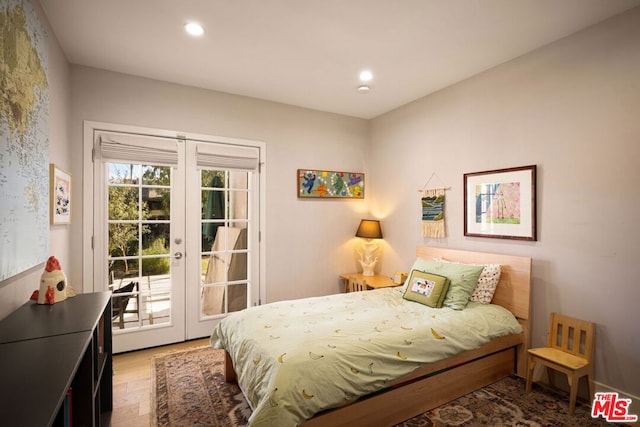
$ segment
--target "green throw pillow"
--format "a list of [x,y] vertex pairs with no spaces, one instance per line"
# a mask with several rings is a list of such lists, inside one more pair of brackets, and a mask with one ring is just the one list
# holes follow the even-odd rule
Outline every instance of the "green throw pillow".
[[405,290],[403,297],[405,299],[423,304],[435,308],[441,308],[449,287],[450,282],[448,278],[443,276],[427,273],[417,270],[412,270],[408,280],[408,285]]
[[[476,265],[448,263],[417,258],[414,263],[412,269],[447,277],[450,281],[449,289],[443,303],[443,307],[448,307],[457,310],[461,310],[465,308],[471,295],[476,287],[478,279],[484,268],[482,265]],[[405,292],[410,280],[408,278],[404,285]]]

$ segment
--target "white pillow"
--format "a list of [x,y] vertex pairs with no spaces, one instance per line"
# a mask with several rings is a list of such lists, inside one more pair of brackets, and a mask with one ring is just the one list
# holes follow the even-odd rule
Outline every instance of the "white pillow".
[[470,297],[471,301],[479,302],[483,304],[487,304],[491,303],[494,294],[501,276],[501,264],[484,264],[484,268],[478,280],[478,283],[476,288]]
[[[470,296],[468,300],[486,304],[490,304],[500,279],[501,271],[501,264],[470,264],[473,265],[481,265],[484,267],[479,277],[478,282],[476,287]],[[440,258],[433,258],[437,261],[461,264],[460,263]]]

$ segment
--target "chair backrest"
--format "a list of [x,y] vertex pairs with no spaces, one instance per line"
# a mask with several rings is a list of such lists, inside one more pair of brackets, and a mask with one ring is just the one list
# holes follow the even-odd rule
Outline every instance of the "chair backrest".
[[556,313],[551,313],[551,327],[548,339],[547,346],[592,361],[593,357],[595,333],[595,324],[591,322],[573,318]]
[[127,308],[128,302],[132,295],[129,294],[130,293],[135,289],[138,290],[138,282],[131,282],[126,285],[119,288],[113,291],[113,294],[127,294],[129,295],[116,296],[112,298],[112,313],[113,317],[114,317],[120,314]]

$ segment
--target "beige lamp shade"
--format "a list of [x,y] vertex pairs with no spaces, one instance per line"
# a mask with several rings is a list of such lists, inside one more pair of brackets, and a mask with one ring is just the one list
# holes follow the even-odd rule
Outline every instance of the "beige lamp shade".
[[371,220],[363,219],[360,223],[355,236],[367,239],[379,239],[383,238],[383,237],[379,220]]

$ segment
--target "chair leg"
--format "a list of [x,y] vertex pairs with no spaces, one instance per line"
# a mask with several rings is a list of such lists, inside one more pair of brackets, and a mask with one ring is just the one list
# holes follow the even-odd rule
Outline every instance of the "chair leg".
[[528,358],[527,370],[526,387],[526,393],[530,393],[531,392],[532,384],[533,373],[536,363],[530,355]]
[[579,382],[579,378],[574,375],[567,375],[568,382],[570,389],[569,412],[569,416],[573,416],[575,409],[577,394]]
[[140,319],[140,297],[139,293],[135,295],[136,311],[137,320],[139,323]]
[[592,402],[595,396],[594,378],[594,374],[593,365],[591,365],[591,369],[589,371],[587,375],[588,388],[589,392],[589,401]]
[[551,368],[547,366],[546,368],[549,384],[552,388],[555,388],[555,371]]

